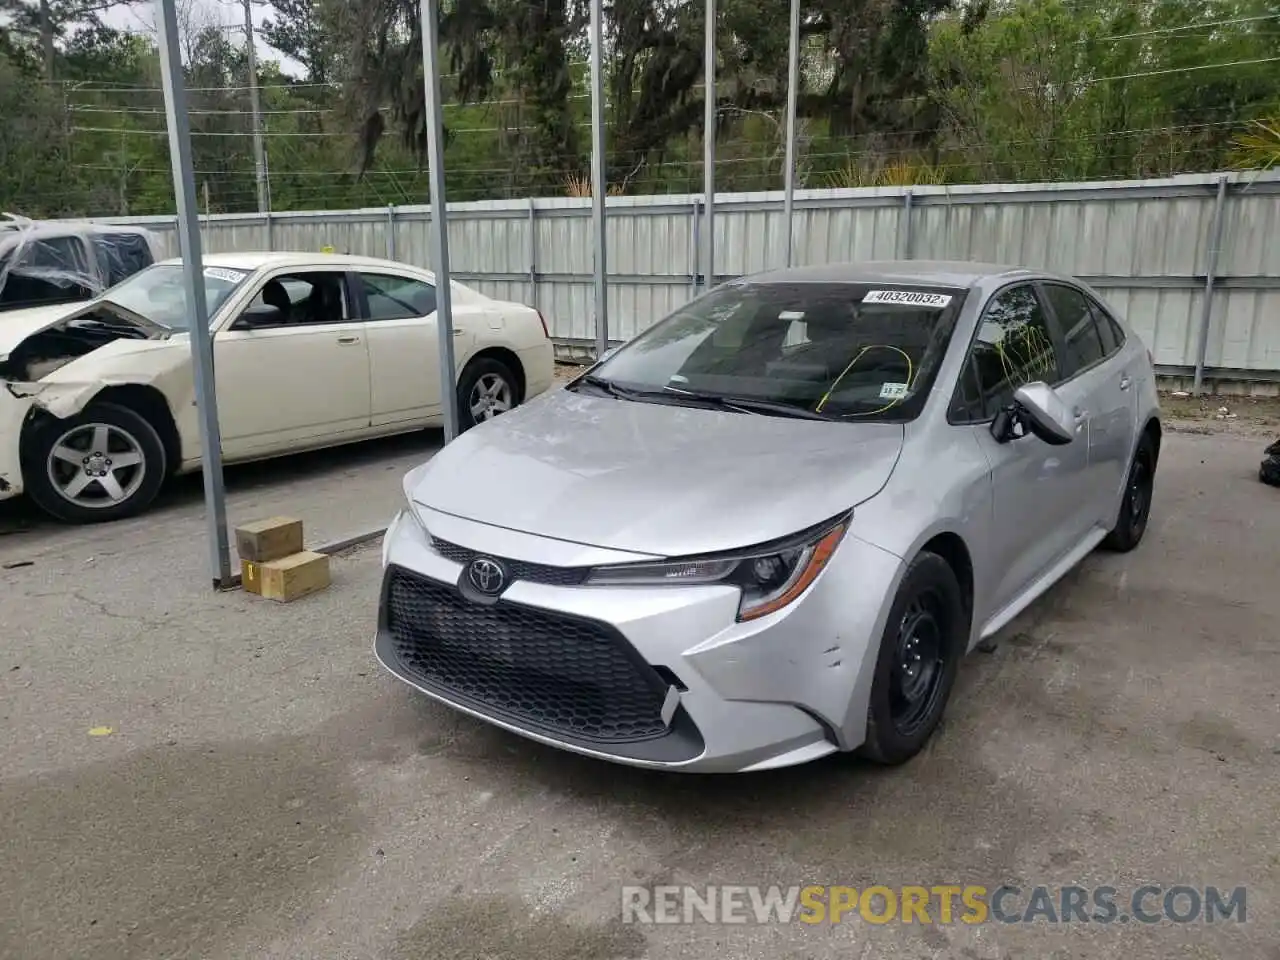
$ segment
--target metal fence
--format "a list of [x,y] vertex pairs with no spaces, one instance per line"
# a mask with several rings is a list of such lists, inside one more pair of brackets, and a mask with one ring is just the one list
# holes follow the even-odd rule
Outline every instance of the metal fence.
[[[1211,380],[1280,383],[1280,174],[1185,175],[1167,180],[1070,184],[944,186],[801,191],[796,194],[793,232],[795,264],[900,258],[974,260],[1048,268],[1088,279],[1139,330],[1164,374],[1190,377],[1200,359]],[[592,295],[593,250],[589,198],[550,198],[449,205],[450,255],[455,278],[493,296],[526,302],[541,309],[563,349],[585,348],[594,338]],[[700,196],[610,197],[607,204],[610,338],[629,339],[690,298],[704,269],[699,263]],[[322,250],[386,257],[430,268],[429,205],[354,210],[215,215],[202,221],[205,251]],[[782,193],[717,194],[714,220],[717,281],[778,266],[783,255]],[[126,218],[151,227],[175,255],[174,218]]]

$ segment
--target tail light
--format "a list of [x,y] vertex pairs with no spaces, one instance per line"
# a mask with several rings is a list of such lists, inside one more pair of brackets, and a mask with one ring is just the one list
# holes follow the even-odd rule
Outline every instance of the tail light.
[[544,335],[547,339],[551,339],[546,321],[540,310],[535,310],[543,329]]

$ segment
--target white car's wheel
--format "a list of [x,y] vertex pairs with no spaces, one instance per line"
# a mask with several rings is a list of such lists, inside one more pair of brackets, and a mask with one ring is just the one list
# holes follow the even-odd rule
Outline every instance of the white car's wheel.
[[481,357],[468,364],[459,380],[458,393],[458,417],[460,430],[464,431],[480,423],[494,418],[513,409],[520,401],[519,385],[515,374],[503,363],[491,357]]
[[167,471],[165,448],[154,427],[142,416],[126,407],[106,402],[90,404],[80,415],[64,420],[47,420],[37,425],[25,439],[23,455],[25,480],[29,495],[43,510],[64,521],[82,523],[110,521],[137,514],[150,505],[162,487]]

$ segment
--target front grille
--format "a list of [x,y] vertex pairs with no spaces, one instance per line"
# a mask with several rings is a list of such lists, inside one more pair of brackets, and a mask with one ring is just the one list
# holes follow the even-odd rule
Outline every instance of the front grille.
[[[506,566],[512,580],[521,580],[553,586],[576,586],[584,583],[590,571],[590,567],[561,567],[503,558],[492,556]],[[491,556],[432,536],[431,540],[435,550],[451,561],[465,565],[478,556]]]
[[385,627],[402,668],[424,686],[458,702],[555,735],[605,742],[625,742],[661,737],[668,731],[661,717],[666,685],[614,629],[608,625],[502,601],[488,605],[467,600],[454,587],[390,568],[384,602]]

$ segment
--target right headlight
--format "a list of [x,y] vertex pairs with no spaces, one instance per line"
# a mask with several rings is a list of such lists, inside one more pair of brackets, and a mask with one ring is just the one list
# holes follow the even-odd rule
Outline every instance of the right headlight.
[[739,587],[741,594],[737,619],[743,621],[761,617],[783,608],[799,597],[824,569],[848,528],[849,516],[845,515],[835,521],[780,542],[708,557],[611,565],[594,568],[586,581],[587,585],[664,585],[721,583]]

